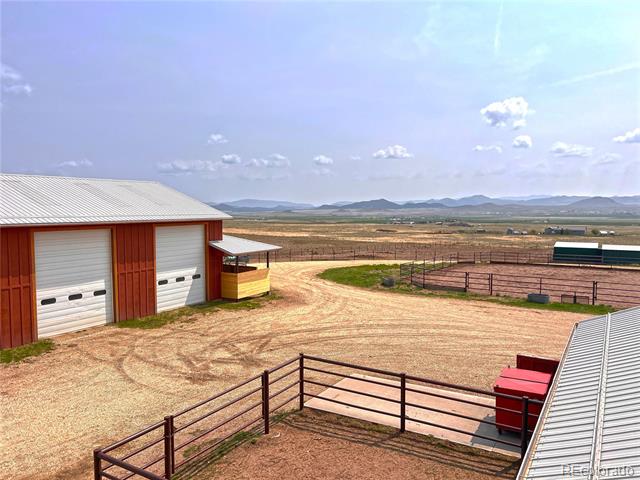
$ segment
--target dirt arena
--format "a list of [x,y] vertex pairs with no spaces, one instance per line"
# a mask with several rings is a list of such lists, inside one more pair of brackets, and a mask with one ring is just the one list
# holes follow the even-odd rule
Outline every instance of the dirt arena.
[[354,264],[350,262],[302,262],[274,264],[272,272],[273,287],[283,298],[252,311],[218,311],[150,330],[121,329],[107,326],[56,337],[56,350],[22,363],[0,367],[0,478],[25,479],[87,479],[91,473],[91,449],[109,444],[145,426],[301,352],[489,389],[497,373],[521,352],[552,357],[560,356],[573,324],[586,315],[508,307],[490,303],[404,295],[353,288],[318,279],[315,275],[329,267]]
[[383,428],[343,417],[307,410],[300,414],[293,415],[273,428],[271,435],[261,438],[255,443],[247,443],[234,450],[217,463],[197,476],[196,480],[221,479],[250,480],[258,478],[265,480],[297,479],[302,480],[322,479],[333,480],[377,480],[381,478],[400,480],[442,480],[459,479],[478,480],[502,478],[514,479],[517,471],[519,461],[487,452],[436,442],[423,436],[407,433],[400,435],[392,428]]
[[497,264],[458,264],[439,272],[434,272],[432,279],[464,285],[464,272],[469,272],[469,292],[487,294],[489,289],[489,274],[493,274],[493,295],[497,294],[516,297],[525,297],[529,293],[537,293],[541,291],[550,295],[553,301],[561,301],[561,295],[570,296],[574,294],[580,297],[584,303],[592,303],[594,291],[593,282],[597,282],[596,289],[596,303],[622,308],[640,304],[640,270],[603,268],[531,265]]

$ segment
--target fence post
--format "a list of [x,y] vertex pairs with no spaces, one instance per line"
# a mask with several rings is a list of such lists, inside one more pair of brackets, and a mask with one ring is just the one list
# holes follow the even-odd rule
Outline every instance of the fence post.
[[492,296],[493,294],[493,273],[490,273],[489,276],[489,295]]
[[522,416],[521,439],[521,460],[525,457],[528,445],[528,434],[529,426],[528,428],[529,406],[529,398],[526,396],[522,396]]
[[299,357],[299,410],[302,410],[304,406],[304,354],[300,352]]
[[592,292],[592,305],[595,305],[597,300],[597,286],[598,282],[597,281],[593,281]]
[[406,429],[406,374],[402,373],[400,376],[401,385],[400,394],[400,432],[404,433]]
[[164,477],[168,480],[170,480],[174,469],[174,460],[173,437],[173,417],[172,415],[164,417]]
[[262,413],[264,425],[264,434],[267,435],[269,434],[269,370],[264,370],[262,377]]
[[99,450],[100,449],[94,449],[93,453],[94,473],[94,480],[101,480],[102,476],[102,472],[101,459],[98,454]]
[[414,265],[415,264],[411,263],[410,268],[410,284],[413,285],[413,279]]
[[353,259],[355,262],[356,258],[356,252],[354,247],[353,252]]
[[544,278],[540,277],[539,288],[539,294],[542,294],[542,285],[543,279]]
[[465,292],[468,292],[469,286],[469,272],[465,272]]

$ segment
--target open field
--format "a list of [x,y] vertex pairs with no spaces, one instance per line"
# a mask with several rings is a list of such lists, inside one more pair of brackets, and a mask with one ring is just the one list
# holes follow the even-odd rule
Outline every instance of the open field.
[[55,338],[56,349],[41,356],[0,368],[0,443],[3,453],[0,463],[0,477],[16,479],[88,478],[91,467],[91,449],[107,444],[236,383],[301,352],[404,372],[489,389],[500,368],[514,362],[517,352],[554,357],[560,356],[573,324],[588,315],[516,308],[490,303],[442,298],[400,295],[345,286],[318,279],[316,275],[329,266],[353,265],[349,262],[302,262],[276,264],[273,268],[273,287],[283,298],[251,311],[226,310],[204,313],[151,330],[100,327]]
[[[279,219],[261,219],[235,219],[225,221],[225,232],[232,235],[237,235],[282,246],[287,249],[332,247],[337,248],[351,248],[360,246],[387,245],[398,244],[406,247],[427,246],[434,248],[441,253],[456,251],[514,249],[548,249],[557,241],[585,241],[622,244],[640,245],[640,226],[608,224],[598,225],[598,229],[614,229],[618,235],[611,237],[585,236],[523,235],[505,235],[506,227],[513,227],[519,230],[524,230],[541,232],[547,224],[541,223],[471,223],[471,227],[450,226],[444,221],[442,226],[434,223],[392,224],[382,219],[360,219],[360,221],[308,220],[286,221]],[[486,232],[476,233],[477,228],[484,228]],[[588,233],[592,226],[588,224]]]
[[495,478],[511,479],[515,477],[518,462],[506,457],[436,441],[427,437],[409,433],[398,435],[395,429],[306,409],[303,413],[290,416],[274,427],[269,437],[261,437],[254,443],[248,443],[231,452],[219,462],[197,476],[197,480],[220,479],[252,479],[259,478],[267,480],[295,479],[306,480],[311,479],[374,480],[385,478],[397,480],[422,479],[430,480],[460,478],[475,480]]

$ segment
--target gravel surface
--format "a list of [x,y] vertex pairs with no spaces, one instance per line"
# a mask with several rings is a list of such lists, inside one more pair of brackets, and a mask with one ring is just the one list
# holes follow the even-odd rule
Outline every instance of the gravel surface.
[[90,478],[92,449],[112,442],[193,403],[301,352],[440,379],[489,389],[500,368],[515,361],[516,353],[523,352],[554,357],[560,356],[573,324],[585,315],[515,308],[488,303],[401,295],[357,289],[320,280],[314,275],[330,266],[350,265],[354,262],[303,262],[273,265],[273,286],[284,298],[253,311],[217,311],[193,320],[175,323],[156,330],[136,330],[100,327],[55,338],[57,348],[52,352],[23,363],[0,367],[0,478],[25,479]]
[[302,414],[289,417],[285,422],[274,427],[269,436],[260,438],[255,444],[247,443],[234,450],[218,462],[200,473],[195,480],[220,480],[224,479],[245,480],[259,479],[268,480],[294,479],[301,480],[323,479],[358,480],[377,480],[383,478],[397,480],[445,480],[456,479],[475,480],[500,478],[507,479],[515,478],[519,461],[514,459],[485,452],[457,447],[451,444],[435,443],[426,437],[409,433],[398,435],[393,429],[377,430],[373,425],[308,410]]

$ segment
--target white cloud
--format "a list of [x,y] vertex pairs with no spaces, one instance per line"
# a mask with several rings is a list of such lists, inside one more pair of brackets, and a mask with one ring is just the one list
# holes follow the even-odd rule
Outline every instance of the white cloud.
[[33,91],[32,86],[28,83],[24,82],[21,74],[11,67],[5,64],[0,64],[0,80],[2,84],[2,91],[5,93],[17,95],[24,95],[29,96]]
[[224,135],[217,133],[215,133],[210,135],[207,141],[208,144],[224,144],[228,143],[228,141]]
[[334,162],[333,159],[324,155],[318,155],[313,158],[313,163],[320,166],[333,165]]
[[635,129],[634,129],[627,132],[622,135],[614,137],[613,141],[617,143],[640,143],[640,127]]
[[523,119],[514,120],[512,124],[512,128],[515,130],[517,130],[526,126],[526,121],[523,117]]
[[93,162],[87,159],[83,159],[79,160],[76,160],[64,161],[57,164],[55,166],[59,168],[70,168],[87,167],[91,167],[93,166]]
[[374,158],[389,159],[401,159],[412,158],[415,156],[407,151],[406,147],[399,145],[392,145],[374,152],[373,155]]
[[175,175],[189,175],[193,173],[204,172],[214,172],[217,168],[217,164],[211,161],[193,160],[176,160],[169,162],[159,163],[156,165],[159,172],[164,174]]
[[489,152],[494,151],[497,153],[501,154],[503,150],[501,146],[497,145],[476,145],[472,150],[476,152]]
[[532,147],[532,140],[530,136],[528,135],[519,135],[514,138],[512,144],[513,148],[521,148],[528,149]]
[[559,157],[588,157],[592,156],[594,148],[582,145],[576,144],[569,144],[562,142],[555,142],[551,147],[550,152]]
[[501,101],[494,102],[479,110],[487,124],[497,127],[503,127],[511,122],[512,128],[517,129],[526,125],[526,117],[532,113],[526,100],[522,97],[511,97]]
[[351,157],[350,155],[350,160],[353,161],[357,161],[361,160],[361,157],[357,155],[352,155]]
[[229,165],[237,164],[241,163],[241,158],[239,155],[235,154],[225,154],[221,156],[222,163]]
[[593,161],[593,164],[599,166],[604,165],[608,165],[612,164],[617,163],[621,160],[622,156],[618,154],[608,152],[601,155],[600,157]]
[[277,153],[269,155],[267,158],[253,158],[244,164],[246,166],[253,167],[280,168],[285,168],[290,166],[290,162],[287,157]]

